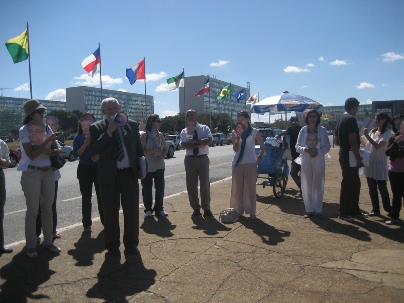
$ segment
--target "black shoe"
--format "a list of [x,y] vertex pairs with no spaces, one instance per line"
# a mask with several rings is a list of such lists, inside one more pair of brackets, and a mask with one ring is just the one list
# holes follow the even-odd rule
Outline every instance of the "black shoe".
[[113,248],[115,249],[108,249],[108,254],[112,256],[120,256],[120,250],[117,248]]
[[140,254],[140,253],[137,247],[132,247],[128,248],[125,248],[125,249],[124,253],[126,254],[130,254],[135,255]]
[[12,253],[13,251],[13,249],[11,248],[9,248],[3,245],[0,249],[0,253]]
[[376,212],[372,211],[369,213],[364,215],[367,216],[380,216],[380,212]]
[[212,210],[207,209],[209,210],[205,210],[204,212],[204,216],[213,216],[212,212],[210,211]]
[[200,209],[195,209],[193,213],[193,215],[197,216],[201,215]]

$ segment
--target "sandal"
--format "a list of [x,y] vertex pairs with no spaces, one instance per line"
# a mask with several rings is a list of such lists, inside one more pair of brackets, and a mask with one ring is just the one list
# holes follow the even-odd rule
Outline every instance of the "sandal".
[[309,218],[313,216],[315,214],[311,213],[308,213],[304,215],[304,218]]

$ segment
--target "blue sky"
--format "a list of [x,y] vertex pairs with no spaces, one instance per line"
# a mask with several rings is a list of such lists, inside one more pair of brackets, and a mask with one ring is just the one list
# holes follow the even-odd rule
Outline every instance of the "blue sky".
[[[178,113],[178,90],[168,92],[166,78],[178,75],[184,67],[186,76],[207,74],[243,87],[250,81],[252,95],[258,92],[261,99],[286,91],[306,96],[325,105],[342,105],[347,97],[355,96],[362,104],[374,100],[387,100],[404,99],[404,1],[398,0],[373,1],[363,0],[302,0],[198,1],[190,0],[126,1],[122,0],[110,1],[101,0],[71,1],[40,0],[34,1],[12,0],[1,0],[0,5],[0,42],[21,34],[29,21],[33,97],[41,99],[65,100],[65,88],[82,85],[99,87],[99,76],[91,78],[80,65],[81,61],[97,49],[99,42],[101,46],[103,88],[144,94],[144,85],[141,80],[131,86],[125,76],[125,70],[146,57],[147,93],[154,96],[155,112],[163,116]],[[4,45],[0,50],[0,87],[4,96],[29,98],[28,60],[14,65]],[[261,116],[261,122],[269,119]]]

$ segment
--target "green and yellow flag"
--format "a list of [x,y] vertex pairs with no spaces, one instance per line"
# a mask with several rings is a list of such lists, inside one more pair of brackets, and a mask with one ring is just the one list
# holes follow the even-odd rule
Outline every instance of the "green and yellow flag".
[[28,33],[26,28],[23,33],[18,36],[15,37],[8,40],[7,40],[5,44],[12,58],[14,63],[18,63],[28,59],[29,55],[28,50]]
[[231,85],[232,84],[227,84],[229,85],[224,86],[218,94],[217,96],[217,100],[220,100],[225,97],[230,97]]

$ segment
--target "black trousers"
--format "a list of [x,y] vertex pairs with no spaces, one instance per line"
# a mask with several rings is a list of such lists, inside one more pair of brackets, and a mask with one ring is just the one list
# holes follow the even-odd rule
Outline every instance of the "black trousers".
[[342,177],[340,195],[340,211],[339,209],[340,216],[344,217],[349,215],[354,216],[360,214],[359,203],[360,192],[361,184],[359,176],[359,168],[355,167],[350,167],[349,162],[349,154],[340,154],[339,159],[340,166],[342,171]]
[[391,217],[394,219],[399,219],[400,212],[402,205],[402,200],[404,197],[404,172],[395,172],[389,171],[389,179],[391,187],[391,190],[393,194],[392,204]]
[[382,200],[383,209],[387,212],[389,213],[391,210],[390,199],[389,194],[387,188],[387,182],[384,180],[376,180],[372,178],[367,178],[367,182],[369,190],[369,193],[372,204],[372,211],[377,214],[380,214],[380,208],[378,190],[379,190]]
[[5,180],[5,176],[4,172],[2,168],[0,168],[0,246],[1,248],[4,244],[4,225],[3,227],[4,219],[4,208],[6,200],[6,191]]
[[98,165],[85,165],[79,163],[77,170],[77,177],[79,181],[80,190],[82,197],[82,222],[84,227],[90,227],[92,224],[92,194],[93,184],[95,189],[97,200],[97,204],[101,222],[104,224],[104,217],[102,209],[100,196],[99,191],[99,186],[97,182]]
[[104,217],[105,245],[107,250],[111,250],[118,249],[120,245],[120,235],[119,214],[120,206],[122,205],[124,220],[124,229],[123,242],[126,248],[134,248],[138,246],[139,240],[139,187],[138,182],[133,173],[132,168],[126,169],[117,169],[117,175],[114,183],[110,184],[100,184],[100,189],[101,201]]
[[[142,185],[142,189],[143,203],[145,207],[145,211],[153,211],[157,214],[163,210],[163,204],[165,184],[164,175],[165,171],[164,169],[160,169],[153,172],[148,172],[143,180],[141,180]],[[153,196],[152,192],[153,184],[154,179],[155,195],[155,203],[154,208],[152,207],[153,201]]]

